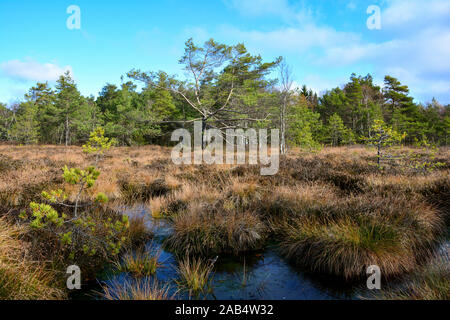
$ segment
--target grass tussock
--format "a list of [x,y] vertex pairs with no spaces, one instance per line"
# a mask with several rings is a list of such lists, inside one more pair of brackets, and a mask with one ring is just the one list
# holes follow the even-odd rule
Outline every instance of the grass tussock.
[[138,202],[145,202],[153,198],[168,194],[175,187],[171,182],[170,186],[166,181],[167,180],[161,178],[157,178],[153,180],[147,182],[142,180],[142,177],[138,178],[122,177],[118,182],[121,192],[121,199],[129,203]]
[[210,204],[198,203],[191,204],[188,210],[177,215],[172,218],[174,229],[174,234],[169,237],[165,242],[165,246],[178,253],[200,254],[206,256],[216,254],[226,253],[237,254],[241,252],[258,249],[263,245],[267,235],[267,228],[256,213],[249,211],[240,212],[235,209],[232,203],[223,202],[224,209],[218,210]]
[[324,203],[332,203],[338,201],[339,199],[337,195],[336,188],[326,184],[320,183],[316,184],[308,183],[298,186],[294,186],[290,187],[286,186],[281,186],[267,192],[258,204],[257,211],[265,218],[269,220],[280,218],[285,218],[303,214],[306,212],[313,212],[324,205]]
[[211,261],[205,261],[200,258],[192,258],[187,256],[179,263],[178,272],[179,277],[176,281],[178,287],[182,290],[188,291],[190,295],[197,296],[201,294],[207,294],[211,287],[213,264]]
[[357,196],[334,203],[326,203],[311,210],[307,210],[302,214],[286,219],[278,219],[273,222],[273,227],[279,238],[281,250],[287,257],[304,266],[313,270],[350,278],[363,276],[368,265],[378,265],[384,276],[388,277],[411,271],[430,255],[439,240],[443,230],[443,220],[440,213],[425,203],[401,198]]
[[140,245],[152,238],[152,232],[147,228],[146,223],[146,217],[142,215],[132,215],[129,219],[129,226],[126,232],[126,238],[128,239],[129,243],[132,247]]
[[135,252],[131,252],[125,253],[123,257],[121,262],[115,262],[117,271],[122,272],[127,272],[131,274],[135,277],[142,277],[154,275],[159,267],[161,267],[159,260],[160,252],[152,254],[141,249]]
[[135,281],[113,281],[112,283],[103,286],[103,290],[102,297],[107,300],[127,300],[125,301],[134,300],[170,300],[174,298],[170,294],[170,286],[163,286],[159,283],[157,281],[146,278],[146,279]]
[[444,259],[441,257],[436,257],[425,266],[424,266],[405,279],[401,285],[392,286],[382,290],[377,294],[371,298],[386,300],[450,300],[450,267],[448,259]]
[[168,210],[169,212],[168,206],[168,202],[167,198],[163,197],[157,197],[148,201],[147,206],[153,218],[158,219],[159,219],[163,218],[168,215]]
[[[279,172],[273,176],[261,176],[259,165],[195,165],[176,166],[171,162],[171,149],[157,146],[141,147],[120,147],[111,149],[100,164],[101,175],[88,197],[104,191],[115,207],[110,210],[89,213],[99,225],[120,214],[125,206],[144,204],[150,209],[152,217],[168,219],[175,231],[163,245],[182,256],[189,253],[207,258],[219,254],[235,254],[264,247],[268,239],[275,240],[286,257],[307,268],[348,278],[364,275],[366,265],[377,264],[387,276],[416,271],[432,256],[445,228],[449,229],[450,152],[442,147],[434,158],[446,164],[434,171],[418,173],[398,166],[388,166],[381,172],[375,165],[376,155],[374,150],[358,147],[325,148],[315,153],[292,149],[288,155],[281,157]],[[76,197],[76,189],[65,184],[61,177],[63,165],[82,168],[91,164],[92,159],[82,153],[80,147],[46,146],[0,146],[0,210],[14,218],[33,201],[41,202],[40,191],[61,188],[68,196],[69,203]],[[58,244],[57,236],[26,231],[21,240],[22,248],[28,247],[32,259],[16,256],[1,270],[18,273],[18,277],[35,272],[37,279],[54,288],[47,276],[41,275],[44,263],[32,264],[22,260],[51,261],[54,268],[61,270],[61,260],[66,254]],[[146,227],[146,217],[131,217],[126,244],[131,248],[148,240],[150,236]],[[85,261],[75,258],[93,271],[99,270],[108,259],[104,254]],[[148,283],[142,290],[144,294],[158,290]],[[49,289],[42,291],[54,297],[60,297]],[[123,297],[140,296],[138,291]],[[99,228],[99,238],[105,236]],[[410,149],[406,148],[400,152],[409,153]],[[2,246],[1,257],[5,257]],[[62,206],[58,211],[64,213]]]
[[4,219],[0,219],[0,300],[40,300],[61,299],[65,298],[65,294],[64,290],[60,289],[61,282],[56,272],[49,271],[43,263],[34,262],[29,259],[27,252],[26,244],[19,238],[23,236],[24,230],[22,228],[8,224]]

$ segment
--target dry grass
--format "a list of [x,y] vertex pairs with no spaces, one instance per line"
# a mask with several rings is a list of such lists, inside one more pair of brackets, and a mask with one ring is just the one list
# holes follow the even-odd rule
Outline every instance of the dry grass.
[[146,217],[141,215],[132,215],[129,219],[129,226],[126,232],[126,237],[132,247],[139,245],[144,243],[152,237],[151,231],[147,228],[146,223]]
[[[166,247],[183,255],[188,252],[209,257],[214,254],[234,254],[263,247],[270,237],[274,237],[287,257],[308,268],[350,278],[360,275],[367,264],[378,264],[387,275],[395,275],[419,269],[433,253],[435,244],[439,241],[444,229],[449,226],[450,170],[450,151],[442,148],[435,158],[446,165],[430,174],[420,174],[393,166],[380,173],[373,164],[376,160],[375,151],[360,147],[326,148],[314,154],[298,150],[290,150],[289,154],[281,158],[279,173],[273,176],[261,176],[259,166],[241,165],[236,166],[224,165],[176,166],[171,161],[169,148],[147,146],[112,148],[100,165],[101,174],[91,193],[105,192],[115,207],[140,203],[147,205],[154,217],[170,219],[175,231],[166,243]],[[32,201],[41,201],[39,194],[44,190],[62,187],[72,200],[76,191],[63,183],[60,170],[64,165],[84,167],[91,163],[91,159],[83,154],[80,147],[44,146],[0,146],[0,212],[9,212],[13,218]],[[128,237],[138,243],[148,239],[144,218],[131,218]],[[146,286],[144,292],[156,289]],[[31,245],[43,245],[34,240]],[[44,255],[39,259],[50,258]]]
[[161,265],[159,261],[160,252],[153,254],[151,254],[142,249],[135,252],[131,252],[125,253],[123,257],[121,262],[115,262],[116,267],[119,272],[127,272],[131,273],[135,277],[139,277],[150,276],[155,274],[157,270]]
[[144,280],[132,281],[134,282],[126,281],[125,282],[119,281],[115,281],[108,285],[103,286],[103,298],[107,300],[170,300],[174,297],[169,295],[170,286],[163,286],[156,281],[148,279],[142,279]]
[[262,214],[268,219],[272,220],[278,217],[286,217],[304,213],[308,211],[312,211],[326,203],[331,204],[339,201],[338,192],[335,187],[321,183],[305,183],[297,186],[279,186],[270,191],[259,203],[260,213]]
[[32,300],[37,299],[41,300],[58,299],[62,299],[66,297],[64,291],[58,288],[62,283],[57,281],[57,273],[46,270],[44,263],[32,262],[27,256],[27,247],[25,243],[19,239],[26,231],[22,228],[8,224],[4,219],[0,219],[0,300]]
[[179,288],[182,290],[188,291],[190,295],[198,296],[201,294],[207,294],[211,288],[212,274],[213,264],[209,261],[204,261],[199,258],[191,258],[187,256],[179,263],[178,272],[179,278],[176,282]]
[[273,224],[274,231],[279,235],[282,253],[296,262],[315,271],[319,271],[349,278],[363,276],[368,265],[378,265],[381,269],[383,275],[387,277],[411,271],[423,260],[429,256],[438,242],[443,230],[443,220],[441,214],[425,203],[399,197],[379,197],[357,196],[331,203],[325,202],[318,206],[310,207],[302,213],[286,219],[277,219]]
[[162,218],[167,215],[167,206],[168,206],[167,202],[167,198],[163,197],[157,197],[150,199],[147,203],[147,207],[149,211],[154,218],[158,219]]
[[403,285],[395,286],[390,286],[370,298],[373,298],[383,300],[450,300],[450,267],[449,260],[441,257],[436,257],[429,262],[429,263],[410,275],[405,280]]
[[[227,253],[236,254],[246,251],[258,249],[263,245],[267,235],[267,228],[255,213],[249,211],[241,212],[237,211],[233,208],[219,210],[206,203],[191,203],[188,210],[178,214],[172,218],[175,233],[166,240],[165,246],[178,253],[184,253],[208,255]],[[224,203],[225,207],[228,203]]]

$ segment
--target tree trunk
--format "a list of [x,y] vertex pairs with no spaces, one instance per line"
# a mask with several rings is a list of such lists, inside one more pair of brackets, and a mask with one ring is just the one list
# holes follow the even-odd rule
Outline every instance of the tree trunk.
[[65,146],[68,146],[69,140],[69,122],[68,115],[66,115],[65,130]]
[[280,120],[281,122],[280,129],[281,139],[280,153],[284,155],[286,153],[286,149],[285,130],[286,125],[285,121],[286,121],[284,113],[284,111],[283,110],[282,115]]
[[61,133],[59,136],[59,145],[61,145],[63,140],[64,130],[60,128],[62,127],[60,126],[58,127],[62,130],[57,130],[62,132]]
[[381,151],[381,142],[379,142],[377,148],[377,161],[378,167],[380,167]]
[[203,151],[206,147],[206,134],[205,136],[206,130],[206,117],[204,116],[202,116],[202,149]]
[[289,93],[285,93],[283,99],[283,101],[280,112],[280,136],[281,134],[280,152],[283,156],[286,152],[286,137],[285,139],[286,133],[286,116],[287,98],[287,94]]

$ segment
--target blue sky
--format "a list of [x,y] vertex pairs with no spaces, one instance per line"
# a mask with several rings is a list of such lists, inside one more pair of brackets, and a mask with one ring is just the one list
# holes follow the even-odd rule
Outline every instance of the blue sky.
[[[64,70],[71,70],[83,95],[96,95],[107,82],[120,84],[120,77],[133,68],[145,70],[161,70],[183,77],[183,72],[177,60],[182,56],[185,40],[192,36],[197,43],[211,38],[231,45],[242,41],[252,54],[261,54],[266,61],[283,55],[292,67],[296,85],[306,84],[319,92],[344,84],[352,72],[363,75],[371,73],[380,86],[386,73],[395,76],[408,85],[417,101],[426,102],[435,97],[443,103],[450,103],[450,0],[339,0],[335,1],[323,0],[253,0],[165,1],[145,0],[112,1],[58,0],[0,0],[0,102],[11,103],[20,99],[36,81],[48,81],[52,83]],[[66,11],[70,5],[77,5],[81,11],[81,30],[69,30],[65,24],[70,15]],[[366,23],[370,15],[366,11],[371,4],[381,8],[381,30],[368,30]]]

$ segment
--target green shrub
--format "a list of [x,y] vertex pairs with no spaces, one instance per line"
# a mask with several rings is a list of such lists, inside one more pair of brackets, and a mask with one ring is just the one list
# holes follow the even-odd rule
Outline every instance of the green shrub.
[[[52,241],[59,239],[60,250],[67,253],[67,257],[71,260],[77,259],[78,263],[89,260],[90,256],[94,262],[94,257],[101,259],[113,255],[117,255],[126,241],[126,231],[129,226],[128,216],[113,214],[101,206],[109,200],[104,193],[100,192],[92,199],[80,204],[81,197],[86,190],[92,188],[101,173],[94,166],[90,166],[85,169],[71,168],[65,166],[62,171],[65,182],[77,187],[75,203],[67,203],[67,196],[62,189],[45,191],[41,195],[48,203],[42,203],[30,202],[29,209],[21,212],[20,219],[27,221],[37,237]],[[111,141],[103,137],[102,129],[98,129],[91,134],[91,138],[85,148],[85,152],[99,155],[111,147]],[[65,208],[59,212],[57,208]]]

